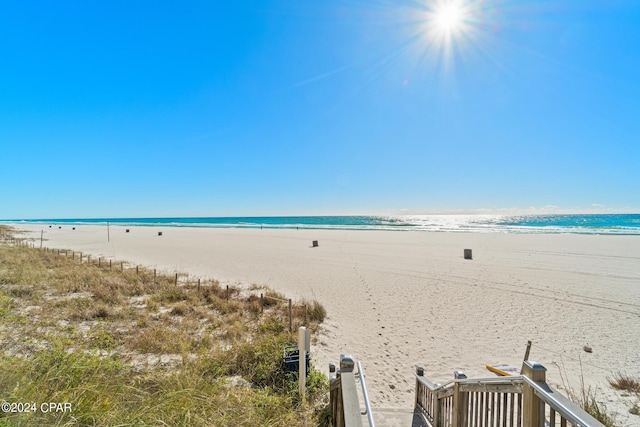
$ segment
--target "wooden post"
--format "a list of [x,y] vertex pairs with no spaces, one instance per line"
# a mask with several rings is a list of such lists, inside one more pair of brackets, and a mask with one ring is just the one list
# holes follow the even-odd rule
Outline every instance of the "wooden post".
[[176,273],[175,276],[175,283],[177,286],[178,282],[178,273]]
[[341,355],[340,360],[340,388],[339,405],[340,409],[338,413],[342,415],[343,420],[339,420],[337,426],[347,427],[354,426],[363,427],[362,415],[360,409],[356,387],[354,368],[355,368],[355,361],[353,357],[349,355]]
[[[464,393],[460,391],[459,383],[457,381],[454,383],[453,406],[453,427],[461,427],[466,425],[466,418],[468,403],[468,393]],[[461,379],[465,379],[468,377],[461,371],[454,371],[454,378],[457,380]]]
[[[432,412],[433,420],[433,426],[436,427],[442,427],[441,421],[440,418],[440,402],[437,395],[437,392],[433,392],[435,393],[430,393],[430,398],[432,402],[433,408],[433,414]],[[434,385],[439,386],[439,383]]]
[[262,292],[260,295],[260,299],[261,313],[263,313],[264,309],[264,296]]
[[101,267],[101,257],[99,257],[98,260],[98,267]]
[[136,266],[136,275],[140,274],[139,273],[139,266]]
[[41,235],[40,248],[42,248],[43,240],[43,230],[41,230]]
[[289,328],[291,333],[293,328],[292,319],[292,300],[290,299],[288,300],[289,306]]
[[308,315],[307,304],[305,304],[304,307],[304,317],[305,325],[309,324],[308,323]]
[[198,282],[197,289],[198,293],[200,293],[201,285],[201,280],[199,277]]
[[124,271],[123,261],[122,263],[121,261],[121,271]]
[[339,403],[338,403],[341,399],[339,395],[340,389],[339,385],[340,383],[340,375],[339,370],[336,370],[336,366],[330,362],[329,367],[330,376],[329,374],[330,384],[330,413],[331,413],[329,425],[337,427],[344,421],[341,419],[339,423],[340,416],[339,407]]
[[80,264],[82,264],[82,261],[83,255],[84,254],[80,253]]
[[109,263],[109,267],[111,270],[112,266],[112,261],[110,258]]
[[[545,417],[543,412],[544,408],[543,402],[537,397],[533,388],[527,382],[523,382],[523,389],[522,396],[523,400],[522,405],[523,414],[522,423],[522,427],[539,427],[544,426]],[[524,362],[522,374],[527,377],[536,382],[546,382],[546,368],[540,364],[528,360]]]
[[[417,407],[417,405],[419,401],[419,395],[420,385],[419,380],[417,377],[416,380],[415,394],[414,403],[414,407]],[[419,377],[423,377],[424,375],[424,368],[421,366],[416,366],[416,376]]]
[[155,268],[154,270],[154,283],[158,282],[157,281],[157,272]]
[[226,299],[229,300],[229,285],[226,285]]
[[525,355],[523,360],[526,361],[528,360],[532,343],[532,341],[530,340],[528,340],[526,350]]

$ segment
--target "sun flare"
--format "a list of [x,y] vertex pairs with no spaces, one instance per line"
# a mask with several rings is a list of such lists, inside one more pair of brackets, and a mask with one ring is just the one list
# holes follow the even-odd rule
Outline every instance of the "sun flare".
[[468,0],[431,0],[419,13],[420,18],[419,37],[423,52],[427,52],[441,64],[445,69],[452,66],[456,57],[464,54],[469,47],[477,44],[479,35],[479,24],[483,18],[481,4]]
[[439,30],[445,32],[453,32],[460,28],[463,23],[463,9],[459,4],[451,3],[441,5],[438,9],[434,11],[434,23]]

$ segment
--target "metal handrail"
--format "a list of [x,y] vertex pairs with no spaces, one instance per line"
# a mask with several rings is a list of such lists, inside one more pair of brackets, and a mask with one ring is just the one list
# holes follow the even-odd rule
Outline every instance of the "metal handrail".
[[365,375],[362,369],[361,363],[359,360],[357,363],[358,373],[360,380],[363,394],[363,398],[365,406],[365,411],[370,427],[376,427],[374,422],[369,399],[366,386],[365,379]]
[[557,394],[557,392],[546,384],[546,382],[537,382],[523,375],[522,379],[533,388],[535,394],[551,408],[557,412],[565,419],[575,426],[597,426],[602,424],[564,396]]

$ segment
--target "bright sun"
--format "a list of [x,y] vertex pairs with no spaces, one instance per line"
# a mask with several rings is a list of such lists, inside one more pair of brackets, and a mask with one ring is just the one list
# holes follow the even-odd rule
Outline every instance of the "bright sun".
[[453,62],[455,52],[461,52],[469,42],[476,34],[479,11],[475,4],[469,0],[432,0],[431,4],[426,9],[424,13],[423,30],[423,38],[426,42],[429,50],[435,49],[439,54],[440,59],[449,65]]
[[461,6],[457,4],[452,3],[441,5],[438,9],[434,11],[434,23],[438,28],[438,30],[447,33],[455,32],[460,29],[460,28],[463,23],[463,10]]
[[487,16],[483,1],[479,0],[417,0],[422,6],[413,10],[412,14],[415,24],[416,37],[414,38],[419,60],[438,65],[443,71],[448,71],[455,65],[456,59],[469,54],[472,49],[481,49],[485,39],[485,34],[483,30]]

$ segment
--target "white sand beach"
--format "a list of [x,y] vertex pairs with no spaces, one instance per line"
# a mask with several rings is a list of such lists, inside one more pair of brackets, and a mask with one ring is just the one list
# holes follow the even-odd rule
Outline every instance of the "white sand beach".
[[[324,332],[312,349],[315,364],[327,373],[329,361],[337,362],[341,353],[347,353],[362,361],[374,407],[412,407],[415,364],[423,365],[426,377],[442,383],[453,378],[453,370],[463,370],[470,377],[491,377],[484,364],[508,363],[520,366],[528,339],[533,341],[530,358],[547,366],[548,383],[562,386],[565,371],[572,386],[579,389],[581,371],[586,384],[598,388],[607,407],[623,414],[630,400],[613,391],[605,380],[618,371],[640,378],[640,236],[449,233],[366,231],[136,227],[111,226],[109,243],[105,226],[52,227],[34,224],[17,226],[38,240],[44,228],[45,247],[66,248],[170,271],[181,271],[197,277],[216,278],[223,283],[264,284],[292,298],[318,299],[329,312]],[[463,259],[463,248],[473,249],[473,260]],[[638,422],[637,415],[629,420],[621,419],[626,424]],[[320,241],[318,248],[311,248],[312,239]],[[585,344],[594,349],[592,353],[583,352]]]

